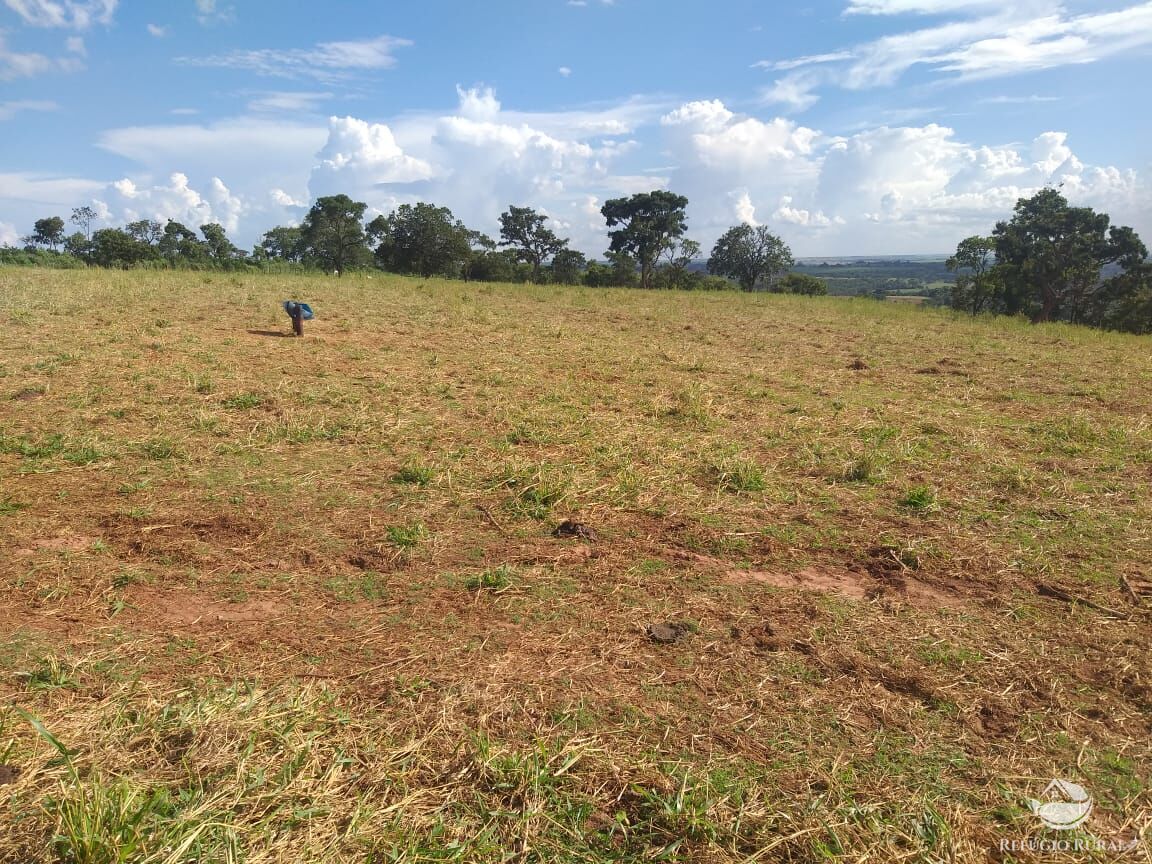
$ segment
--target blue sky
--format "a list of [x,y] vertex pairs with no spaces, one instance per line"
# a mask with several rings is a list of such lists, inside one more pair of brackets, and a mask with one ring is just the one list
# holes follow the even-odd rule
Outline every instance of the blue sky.
[[1129,0],[828,0],[770,3],[747,0],[545,0],[391,3],[332,0],[322,4],[261,0],[0,0],[0,242],[17,242],[35,219],[91,204],[109,226],[140,218],[222,223],[246,247],[273,225],[297,223],[315,196],[344,192],[368,203],[371,214],[421,199],[449,207],[469,225],[496,234],[498,214],[512,204],[537,207],[582,251],[599,256],[607,244],[599,208],[607,198],[665,187],[689,196],[689,234],[708,248],[722,231],[742,221],[768,225],[803,256],[947,252],[964,236],[989,230],[1022,196],[1058,183],[1073,202],[1100,208],[1152,241],[1152,125],[1139,82],[1152,80],[1152,3]]

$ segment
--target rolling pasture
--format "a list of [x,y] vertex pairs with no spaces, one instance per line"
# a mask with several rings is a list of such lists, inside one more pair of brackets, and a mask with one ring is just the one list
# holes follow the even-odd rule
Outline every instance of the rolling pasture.
[[[469,284],[382,276],[337,278],[4,269],[0,287],[0,862],[71,862],[928,861],[1042,860],[1042,854],[1000,852],[1002,842],[1052,837],[1026,806],[1057,776],[1083,784],[1096,806],[1077,836],[1128,842],[1152,817],[1152,343],[1148,339],[850,299]],[[308,300],[318,314],[294,340],[280,301]],[[1114,860],[1106,851],[1062,856],[1062,860]],[[565,519],[586,527],[553,536]],[[1129,854],[1148,861],[1150,839]]]

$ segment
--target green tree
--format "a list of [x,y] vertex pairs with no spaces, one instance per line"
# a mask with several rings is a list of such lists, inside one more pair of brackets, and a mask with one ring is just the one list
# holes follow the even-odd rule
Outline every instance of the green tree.
[[146,261],[155,260],[158,256],[157,250],[140,241],[124,230],[109,228],[95,231],[91,239],[91,259],[97,266],[112,268],[128,268]]
[[92,246],[91,240],[81,231],[77,231],[67,237],[64,242],[64,251],[68,254],[81,260],[90,261]]
[[1126,227],[1110,227],[1110,217],[1086,207],[1070,207],[1066,199],[1056,188],[1045,188],[1030,198],[1018,200],[1012,219],[997,224],[993,233],[999,274],[1004,282],[1005,312],[1027,312],[1035,323],[1062,319],[1080,323],[1094,304],[1094,296],[1102,285],[1101,272],[1107,264],[1119,264],[1124,271],[1139,266],[1147,256],[1147,250],[1134,231]]
[[329,271],[334,270],[340,275],[350,268],[365,266],[370,260],[370,253],[367,246],[368,239],[362,222],[367,205],[362,202],[355,202],[345,194],[318,198],[301,224],[301,242],[307,256]]
[[71,217],[71,222],[81,230],[87,240],[92,240],[91,224],[99,217],[97,213],[90,205],[78,208],[74,208]]
[[377,262],[383,269],[393,272],[429,277],[439,275],[460,278],[473,253],[473,245],[477,240],[477,235],[454,217],[448,208],[421,202],[414,205],[403,204],[387,217],[377,217],[368,226],[369,235],[379,243],[375,253]]
[[687,228],[686,219],[687,198],[668,191],[657,190],[652,192],[636,194],[628,198],[611,199],[600,208],[609,228],[617,228],[609,232],[611,253],[626,253],[639,263],[641,288],[652,287],[652,276],[658,259],[672,243],[682,237]]
[[555,253],[552,263],[552,275],[554,281],[561,284],[576,285],[580,284],[582,276],[587,265],[587,260],[584,254],[578,251],[565,248]]
[[658,269],[655,281],[658,286],[673,289],[686,290],[692,288],[700,274],[691,272],[690,264],[699,257],[701,249],[700,243],[685,238],[669,243],[663,256],[667,263]]
[[239,249],[227,238],[225,230],[219,223],[209,223],[204,225],[200,229],[208,255],[216,262],[222,262],[234,260],[242,255]]
[[164,234],[164,227],[158,221],[144,219],[128,223],[125,227],[125,231],[138,241],[147,245],[156,245]]
[[953,308],[970,312],[973,316],[996,306],[999,301],[1000,273],[995,267],[996,242],[994,238],[976,235],[967,238],[960,242],[954,255],[946,261],[948,271],[958,274],[951,295]]
[[762,282],[766,290],[776,290],[775,283],[777,276],[787,271],[795,263],[790,250],[781,238],[771,233],[766,226],[754,226],[743,224],[729,229],[716,243],[707,264],[709,274],[725,276],[736,280],[744,291],[754,291]]
[[825,280],[809,274],[792,272],[785,275],[776,283],[777,290],[784,293],[814,296],[828,295],[828,284]]
[[292,226],[277,226],[264,233],[261,243],[254,248],[254,253],[257,258],[287,262],[299,262],[303,259],[304,251],[302,241],[302,231],[300,227]]
[[163,258],[173,265],[195,266],[206,265],[209,261],[209,253],[206,244],[199,240],[196,234],[181,223],[169,219],[164,227],[162,235],[157,242],[157,248]]
[[1107,279],[1094,299],[1090,323],[1107,329],[1118,330],[1145,335],[1152,334],[1152,263],[1143,262]]
[[531,265],[531,282],[539,283],[542,264],[567,246],[567,241],[559,239],[556,234],[545,226],[547,217],[537,213],[533,208],[510,206],[508,210],[499,216],[501,227],[500,232],[501,240],[499,245],[511,247],[515,252],[519,260]]
[[61,217],[49,217],[38,220],[34,223],[34,231],[31,237],[32,242],[37,245],[47,246],[54,251],[65,241],[65,223]]

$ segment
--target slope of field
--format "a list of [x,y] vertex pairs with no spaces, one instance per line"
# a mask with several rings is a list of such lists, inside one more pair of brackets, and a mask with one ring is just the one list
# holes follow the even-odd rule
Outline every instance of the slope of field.
[[[338,279],[1,270],[0,295],[0,861],[49,862],[1041,860],[1039,852],[1001,853],[1001,844],[1053,838],[1026,806],[1057,776],[1084,785],[1096,802],[1089,822],[1060,836],[1135,843],[1132,860],[1147,860],[1152,748],[1152,423],[1152,343],[1144,339],[833,298],[514,287],[368,277]],[[319,316],[292,340],[280,300],[308,300]],[[552,536],[566,518],[588,527],[578,536]],[[1114,860],[1106,850],[1061,855],[1061,860]]]

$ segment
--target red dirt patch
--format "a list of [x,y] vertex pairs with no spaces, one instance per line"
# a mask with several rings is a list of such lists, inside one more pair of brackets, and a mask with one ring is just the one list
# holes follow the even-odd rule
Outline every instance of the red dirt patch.
[[152,591],[135,596],[134,601],[141,609],[146,609],[166,623],[189,626],[199,624],[208,625],[216,623],[240,623],[257,624],[284,617],[288,610],[287,605],[273,600],[256,600],[234,603],[211,601],[192,593]]
[[80,552],[88,549],[97,542],[96,538],[74,534],[62,534],[52,538],[44,538],[33,541],[31,548],[23,548],[16,550],[15,555],[19,557],[27,557],[33,555],[37,551],[74,552]]

